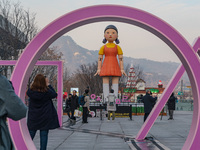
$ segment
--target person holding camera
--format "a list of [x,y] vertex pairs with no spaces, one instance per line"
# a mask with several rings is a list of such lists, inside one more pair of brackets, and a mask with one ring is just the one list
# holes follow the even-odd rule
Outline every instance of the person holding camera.
[[53,99],[57,97],[57,93],[49,83],[49,82],[48,78],[45,78],[45,76],[41,74],[37,74],[30,88],[29,90],[28,88],[27,94],[30,99],[28,114],[27,124],[31,138],[34,139],[37,130],[40,130],[40,150],[45,150],[47,149],[48,137],[49,130],[55,129],[60,127],[59,123],[58,118],[57,112],[53,104],[52,99]]

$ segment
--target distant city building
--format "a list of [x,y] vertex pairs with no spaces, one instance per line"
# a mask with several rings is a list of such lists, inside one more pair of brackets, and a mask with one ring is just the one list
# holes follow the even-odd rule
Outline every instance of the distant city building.
[[136,84],[136,82],[137,78],[135,74],[134,69],[135,68],[131,67],[128,75],[128,80],[127,81],[126,88],[135,88]]
[[140,79],[138,79],[136,83],[136,86],[137,90],[145,90],[145,85],[146,87],[145,83],[146,83],[144,80]]
[[136,82],[136,84],[134,88],[126,87],[127,88],[122,88],[122,95],[128,96],[128,98],[131,102],[135,102],[137,103],[140,99],[142,94],[144,96],[146,94],[146,90],[149,89],[152,93],[152,95],[156,94],[158,97],[159,98],[163,92],[165,88],[163,88],[163,84],[161,87],[161,84],[158,84],[158,87],[146,87],[146,82],[144,80],[140,79],[139,78]]
[[[16,50],[19,49],[24,49],[26,45],[26,44],[22,42],[25,38],[27,38],[20,30],[11,23],[5,18],[1,15],[0,16],[0,41],[3,41],[5,45],[6,44],[9,47],[15,45],[15,47],[11,47]],[[16,40],[15,36],[20,34],[20,38],[19,35],[17,39]]]

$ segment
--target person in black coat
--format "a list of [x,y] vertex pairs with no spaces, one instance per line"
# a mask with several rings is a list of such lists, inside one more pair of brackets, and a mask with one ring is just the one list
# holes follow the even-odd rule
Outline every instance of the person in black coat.
[[150,113],[153,107],[153,104],[156,102],[157,98],[158,97],[153,98],[150,94],[150,90],[148,90],[147,89],[146,94],[142,99],[143,104],[144,102],[144,114],[145,112],[144,119],[144,123]]
[[172,93],[167,103],[169,112],[169,119],[167,120],[173,120],[173,113],[175,109],[176,96],[175,98],[174,93]]
[[28,89],[27,94],[30,99],[28,114],[28,118],[27,123],[30,134],[32,139],[34,138],[37,131],[38,130],[40,130],[40,149],[42,150],[46,150],[48,139],[48,134],[49,130],[54,129],[60,127],[59,125],[58,116],[55,108],[53,104],[52,99],[57,97],[57,94],[51,85],[49,85],[48,79],[46,79],[44,75],[40,74],[37,74],[35,78],[33,84],[32,84],[30,89]]
[[77,119],[74,117],[74,113],[75,109],[78,109],[79,108],[78,97],[76,94],[78,92],[75,90],[74,89],[73,94],[71,98],[71,107],[70,105],[71,113],[72,113],[71,116],[71,120],[74,121]]
[[66,109],[65,109],[69,118],[70,121],[71,115],[70,117],[71,107],[70,109],[71,105],[71,100],[72,94],[69,94],[67,99],[66,100]]

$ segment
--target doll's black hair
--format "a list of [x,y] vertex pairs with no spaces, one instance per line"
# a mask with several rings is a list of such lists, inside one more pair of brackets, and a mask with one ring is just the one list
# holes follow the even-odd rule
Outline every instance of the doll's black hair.
[[105,34],[105,31],[109,29],[114,29],[118,34],[118,28],[117,30],[116,26],[112,25],[108,25],[105,29],[104,32]]
[[[118,37],[115,41],[116,44],[119,44],[120,43],[118,39]],[[103,42],[104,44],[108,41],[104,38],[102,42]]]
[[[118,29],[113,25],[109,25],[105,28],[104,32],[105,34],[106,30],[110,29],[114,29],[118,34]],[[119,44],[120,43],[118,39],[118,37],[115,41],[116,44]],[[104,44],[108,41],[104,38],[102,42],[103,42]]]

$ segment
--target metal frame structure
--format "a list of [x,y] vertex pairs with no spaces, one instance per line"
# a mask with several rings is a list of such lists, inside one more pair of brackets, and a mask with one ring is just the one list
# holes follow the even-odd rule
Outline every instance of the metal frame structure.
[[[25,90],[30,73],[40,56],[48,47],[48,46],[58,38],[69,31],[74,29],[80,26],[88,24],[95,22],[108,21],[113,21],[122,22],[134,25],[144,29],[150,32],[159,38],[164,42],[171,48],[181,61],[182,65],[177,71],[173,77],[170,83],[164,91],[163,94],[146,121],[143,125],[136,137],[137,140],[144,139],[147,134],[155,121],[166,102],[169,97],[174,89],[180,78],[185,69],[186,71],[191,83],[194,100],[194,111],[193,116],[192,123],[189,134],[184,145],[182,149],[186,150],[191,149],[198,149],[200,146],[199,138],[200,140],[200,101],[200,69],[196,66],[200,66],[200,62],[198,56],[194,50],[181,34],[177,31],[171,26],[161,19],[149,13],[135,8],[117,5],[97,5],[76,10],[62,16],[54,21],[48,25],[39,33],[35,37],[29,44],[25,49],[19,60],[18,60],[14,70],[11,78],[16,91],[19,97],[23,98],[24,96]],[[16,149],[21,150],[36,150],[35,146],[29,135],[27,128],[26,123],[24,119],[17,121],[9,120],[9,127],[11,132],[11,136]],[[197,49],[199,48],[199,44],[197,44]]]
[[[63,101],[63,72],[63,62],[61,61],[37,61],[35,65],[38,66],[57,66],[57,86],[58,92],[57,90],[58,95],[57,100],[57,112],[60,126],[62,126],[62,122],[63,108],[62,109],[63,105],[62,103]],[[0,65],[5,66],[15,66],[17,62],[18,61],[12,60],[0,60]],[[25,102],[23,97],[22,101],[23,100]]]

